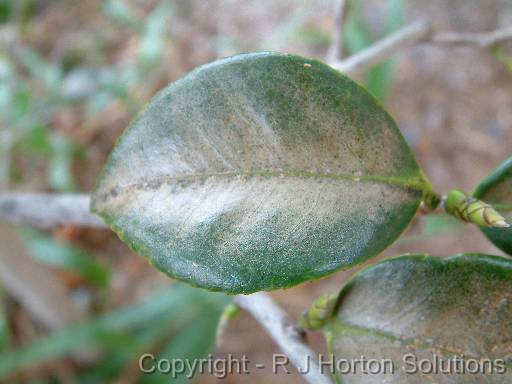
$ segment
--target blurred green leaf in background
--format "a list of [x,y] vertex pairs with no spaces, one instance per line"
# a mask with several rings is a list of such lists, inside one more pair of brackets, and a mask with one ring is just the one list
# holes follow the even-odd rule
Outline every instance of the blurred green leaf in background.
[[155,293],[140,303],[93,318],[83,324],[58,331],[31,344],[18,349],[8,350],[0,354],[0,378],[5,378],[23,368],[49,362],[64,357],[70,357],[73,353],[97,349],[102,356],[96,366],[80,375],[80,383],[98,383],[126,374],[134,382],[154,383],[169,382],[169,376],[160,377],[156,375],[137,381],[132,375],[142,375],[138,368],[138,359],[142,354],[152,352],[156,355],[170,359],[176,357],[193,359],[205,356],[213,345],[217,322],[223,307],[230,300],[226,295],[208,292],[180,284],[176,284],[163,291]]
[[464,229],[464,225],[461,221],[450,215],[442,213],[440,214],[433,214],[421,216],[421,229],[419,234],[406,236],[399,239],[395,244],[399,244],[401,245],[414,243],[430,239],[434,237],[462,231]]
[[498,46],[499,47],[496,47],[492,48],[492,52],[496,59],[500,62],[510,71],[512,71],[512,58],[505,52],[503,48]]
[[[363,15],[360,1],[349,1],[349,13],[344,28],[343,33],[344,45],[350,55],[354,54],[369,46],[377,40],[369,30]],[[369,92],[373,94],[379,100],[384,101],[390,90],[393,74],[395,64],[393,58],[373,67],[367,74],[365,80],[365,84]],[[386,11],[387,17],[384,24],[383,36],[387,35],[398,30],[404,24],[405,18],[405,4],[404,0],[387,0],[386,5]]]
[[36,260],[49,266],[60,268],[74,272],[94,284],[104,287],[109,283],[111,273],[105,266],[94,260],[93,256],[80,247],[69,244],[64,244],[57,241],[51,237],[30,228],[23,229],[23,236],[32,257]]
[[10,333],[9,329],[8,318],[6,314],[5,302],[6,296],[3,290],[0,288],[0,304],[1,302],[0,309],[0,353],[7,349],[10,345]]

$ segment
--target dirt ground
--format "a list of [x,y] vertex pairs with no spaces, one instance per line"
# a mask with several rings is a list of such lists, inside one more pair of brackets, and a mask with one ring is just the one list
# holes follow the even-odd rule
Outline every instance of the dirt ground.
[[[512,153],[512,73],[487,50],[473,47],[449,48],[423,43],[396,55],[390,93],[384,103],[396,121],[436,189],[444,193],[455,187],[471,191],[487,173]],[[168,26],[170,38],[158,65],[145,74],[143,81],[130,88],[138,106],[131,110],[124,104],[114,101],[102,112],[91,117],[80,107],[59,109],[51,115],[51,129],[71,136],[85,148],[82,159],[73,164],[80,190],[89,191],[115,141],[135,113],[158,89],[199,65],[221,57],[242,52],[266,50],[287,52],[325,59],[334,25],[334,1],[263,0],[245,1],[184,0],[173,2],[174,14]],[[102,12],[101,0],[68,3],[45,1],[39,6],[37,16],[24,33],[23,42],[35,47],[49,58],[59,61],[70,46],[86,49],[93,41],[91,36],[101,30],[110,65],[115,66],[134,56],[137,45],[136,37],[127,30],[111,27]],[[96,252],[99,258],[116,267],[112,290],[115,305],[126,304],[167,283],[167,278],[146,264],[145,260],[132,253],[112,234],[98,230],[66,229],[55,235],[73,239]],[[410,0],[406,2],[406,22],[428,18],[437,31],[481,32],[512,24],[512,0]],[[380,257],[412,252],[446,256],[462,252],[502,253],[489,243],[477,229],[467,225],[437,236],[421,237],[425,217],[418,215],[403,236],[409,240],[394,245]],[[248,356],[251,361],[270,364],[272,353],[278,352],[271,340],[249,315],[243,314],[231,326],[216,354],[222,356],[229,353]],[[326,291],[336,292],[358,268],[338,273],[320,281],[272,293],[294,318],[316,297]],[[228,383],[302,383],[297,373],[273,375],[268,368],[245,375],[232,375],[223,380]],[[384,36],[385,1],[363,1],[364,18],[375,38]],[[19,190],[48,190],[48,185],[40,177],[42,167],[15,157],[29,180],[14,186]],[[319,351],[325,350],[321,335],[313,333],[307,336]],[[142,18],[152,5],[136,7]],[[216,383],[217,379],[205,376],[198,383]],[[512,54],[512,45],[504,50]]]

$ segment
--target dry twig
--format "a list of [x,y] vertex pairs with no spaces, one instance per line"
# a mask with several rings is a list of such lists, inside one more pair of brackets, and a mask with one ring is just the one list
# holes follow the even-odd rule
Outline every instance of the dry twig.
[[455,46],[473,46],[483,48],[490,48],[495,46],[512,40],[512,27],[503,28],[485,33],[458,33],[452,32],[432,33],[428,22],[424,21],[417,21],[384,38],[367,48],[344,60],[338,60],[330,61],[330,65],[336,69],[351,76],[356,76],[365,72],[377,64],[388,59],[397,53],[424,42],[440,45]]
[[[267,293],[260,292],[250,295],[239,295],[234,298],[235,303],[251,314],[263,327],[276,343],[283,352],[289,357],[291,362],[301,371],[304,379],[312,384],[331,384],[329,373],[322,374],[318,365],[315,352],[307,345],[300,333],[290,320],[286,314],[273,300]],[[308,368],[306,357],[310,359]]]
[[0,195],[0,221],[4,221],[20,225],[27,225],[43,229],[47,229],[67,224],[72,224],[80,226],[89,227],[106,228],[106,225],[97,217],[91,214],[89,210],[89,195],[67,194],[62,194],[58,195],[54,194],[28,193],[4,193]]
[[335,18],[335,22],[334,29],[332,37],[332,42],[328,52],[327,57],[328,62],[333,62],[337,61],[341,59],[343,55],[343,33],[344,21],[348,12],[348,0],[336,0]]
[[485,33],[465,33],[445,32],[434,35],[431,41],[436,44],[462,46],[476,46],[484,48],[491,48],[495,46],[506,42],[512,40],[512,26]]
[[345,60],[332,62],[330,64],[336,69],[349,75],[354,76],[365,72],[377,64],[389,58],[398,52],[411,47],[426,39],[429,34],[429,24],[423,20],[412,24],[396,32],[365,49],[353,55]]

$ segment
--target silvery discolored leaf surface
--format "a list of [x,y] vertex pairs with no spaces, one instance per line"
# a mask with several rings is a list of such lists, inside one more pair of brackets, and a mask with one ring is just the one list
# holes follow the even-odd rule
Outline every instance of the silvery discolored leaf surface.
[[[512,157],[510,157],[499,166],[484,179],[476,189],[473,194],[474,197],[483,200],[492,205],[496,210],[500,212],[508,223],[512,223]],[[506,228],[481,228],[482,232],[499,248],[511,255],[512,255],[512,227]]]
[[160,92],[125,132],[112,152],[92,197],[92,207],[130,247],[150,260],[158,268],[171,276],[208,289],[242,293],[288,287],[351,266],[379,253],[403,231],[416,211],[422,197],[431,188],[392,119],[365,90],[352,81],[321,62],[291,55],[272,53],[258,53],[227,58],[199,68]]
[[[512,371],[510,357],[512,341],[512,261],[501,257],[476,254],[465,254],[444,259],[423,255],[411,255],[387,260],[369,268],[354,277],[340,292],[336,308],[324,327],[329,348],[337,362],[340,358],[350,360],[363,356],[367,359],[392,359],[394,368],[393,374],[389,364],[386,373],[364,374],[359,366],[357,373],[338,375],[338,381],[347,384],[393,383],[422,384],[432,383],[447,384],[507,383],[512,382]],[[451,374],[440,371],[449,369],[446,360],[453,359],[453,355],[463,356],[467,364],[465,373],[452,364]],[[438,374],[429,363],[418,363],[424,358],[433,364],[437,361]],[[477,366],[469,360],[486,362],[483,369]],[[495,366],[492,374],[489,361]],[[413,373],[417,366],[420,372]],[[378,366],[372,369],[377,372]]]

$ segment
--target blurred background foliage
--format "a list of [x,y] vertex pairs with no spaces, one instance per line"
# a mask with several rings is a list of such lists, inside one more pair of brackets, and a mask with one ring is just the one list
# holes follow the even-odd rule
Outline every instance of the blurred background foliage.
[[[155,92],[198,65],[236,53],[272,49],[324,59],[331,43],[335,0],[267,0],[255,1],[211,0],[0,0],[0,191],[88,192],[117,137]],[[136,358],[148,351],[167,358],[194,358],[212,351],[217,319],[229,298],[171,282],[122,245],[110,232],[65,226],[53,231],[19,228],[27,256],[46,269],[63,288],[73,304],[85,314],[82,320],[51,330],[38,322],[10,292],[7,284],[0,291],[0,379],[10,383],[168,383],[170,377],[154,375],[141,376]],[[446,52],[426,47],[377,65],[359,80],[392,112],[435,185],[445,190],[457,186],[469,189],[490,169],[510,155],[510,85],[511,53],[501,48],[491,52]],[[482,31],[507,22],[511,7],[499,0],[422,2],[418,0],[352,1],[343,30],[344,55],[352,55],[416,18],[429,16],[438,28]],[[498,253],[477,233],[442,215],[418,218],[391,253],[423,251],[446,255],[464,250]],[[274,351],[250,319],[235,326],[226,345],[216,353],[248,353],[252,360],[264,359]],[[352,271],[277,294],[289,311],[298,314],[312,298],[327,290],[336,290]],[[275,377],[267,373],[228,379],[232,382],[300,382],[298,375]],[[209,383],[212,378],[202,377],[200,382]],[[498,148],[491,155],[484,148]],[[441,237],[435,247],[430,240]],[[446,72],[447,62],[454,68]]]
[[[120,0],[98,1],[86,5],[71,1],[0,0],[1,46],[0,55],[0,113],[1,137],[0,184],[2,188],[62,192],[77,192],[90,189],[100,163],[89,176],[89,155],[86,148],[99,136],[112,119],[119,120],[118,129],[107,141],[99,162],[103,161],[114,138],[157,89],[170,80],[165,69],[168,65],[172,35],[169,27],[180,5],[166,1],[133,2]],[[35,334],[28,343],[20,340],[13,315],[11,299],[2,291],[3,309],[0,313],[0,376],[11,382],[50,383],[61,382],[84,383],[121,382],[168,383],[170,377],[156,374],[141,378],[137,357],[148,352],[168,358],[196,358],[205,356],[212,348],[217,321],[228,297],[176,284],[166,289],[162,278],[158,288],[147,289],[142,298],[127,297],[122,304],[111,279],[118,265],[100,260],[83,230],[72,227],[49,233],[23,227],[21,234],[31,258],[57,272],[77,304],[87,307],[88,319],[50,333],[36,326]],[[96,233],[98,247],[105,244],[104,235]],[[187,382],[183,376],[175,382]],[[89,243],[87,248],[81,242]]]

